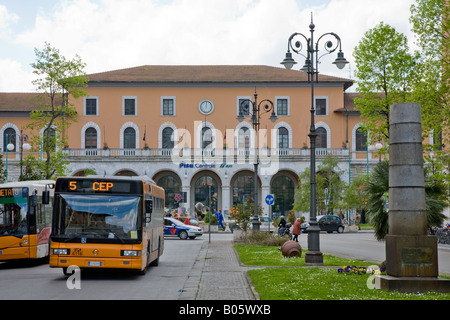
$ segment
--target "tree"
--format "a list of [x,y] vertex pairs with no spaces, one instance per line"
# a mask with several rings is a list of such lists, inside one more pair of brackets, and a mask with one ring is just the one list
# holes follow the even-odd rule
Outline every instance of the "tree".
[[64,157],[61,148],[65,143],[65,138],[64,133],[72,121],[76,121],[76,111],[73,106],[69,101],[69,95],[75,98],[88,95],[85,90],[88,80],[84,71],[85,64],[83,63],[78,55],[72,60],[68,60],[60,54],[59,50],[52,47],[47,41],[42,52],[35,48],[36,62],[31,65],[34,69],[33,73],[39,77],[32,82],[41,93],[38,97],[36,103],[40,106],[39,110],[32,111],[31,116],[31,123],[27,126],[34,130],[43,130],[43,136],[36,135],[32,141],[35,148],[41,149],[46,155],[45,165],[42,168],[42,177],[47,179],[62,171],[61,161]]
[[[416,3],[411,6],[411,16],[410,21],[417,36],[417,44],[420,49],[420,59],[418,67],[420,81],[414,82],[413,91],[414,100],[421,104],[424,115],[422,122],[424,127],[433,134],[434,138],[441,138],[448,142],[450,137],[450,107],[449,103],[450,81],[449,77],[450,73],[450,20],[447,18],[450,14],[450,5],[447,0],[416,0]],[[435,152],[439,152],[443,141],[438,141],[441,142],[428,146]]]
[[351,183],[347,185],[343,192],[342,196],[342,200],[340,205],[341,209],[350,209],[355,208],[358,210],[367,210],[367,194],[366,190],[369,176],[361,173],[352,179]]
[[[384,239],[389,230],[388,216],[389,182],[389,164],[386,159],[378,164],[370,175],[367,187],[368,207],[368,216],[371,223],[374,227],[375,237],[379,240]],[[447,199],[445,187],[439,180],[434,179],[430,171],[425,169],[425,188],[427,224],[427,228],[431,230],[432,227],[440,226],[446,217],[442,212],[445,207],[449,204]]]
[[387,206],[389,187],[389,164],[387,160],[383,160],[375,167],[374,171],[370,174],[367,186],[367,215],[371,224],[374,226],[374,232],[375,236],[378,240],[382,240],[387,235],[389,230],[388,221],[388,206]]
[[[326,208],[324,200],[325,200],[325,189],[329,190],[328,191],[327,197],[329,201],[328,210],[332,212],[334,208],[338,207],[344,185],[344,181],[339,180],[342,172],[337,165],[338,165],[338,159],[332,155],[328,155],[324,158],[323,162],[318,165],[316,176],[316,199],[320,201],[317,202],[317,209],[321,210]],[[293,208],[294,211],[308,212],[310,209],[310,169],[307,168],[299,174],[299,186],[296,190],[295,195],[295,200]]]
[[[233,218],[238,226],[245,232],[250,228],[251,229],[252,228],[251,223],[252,218],[254,214],[254,203],[242,203],[233,206],[230,211],[230,213]],[[258,206],[258,215],[261,216],[262,214],[262,210],[261,206]]]
[[6,168],[4,168],[3,160],[3,156],[4,155],[0,156],[0,183],[2,183],[6,182]]
[[355,59],[356,67],[355,75],[357,78],[357,91],[361,96],[355,99],[356,108],[361,112],[361,116],[365,119],[364,123],[367,130],[373,136],[388,142],[389,136],[389,107],[393,104],[409,101],[409,94],[411,91],[411,84],[416,77],[414,66],[415,67],[418,54],[410,54],[407,39],[403,34],[398,32],[392,27],[382,22],[374,28],[367,31],[356,47],[353,54]]

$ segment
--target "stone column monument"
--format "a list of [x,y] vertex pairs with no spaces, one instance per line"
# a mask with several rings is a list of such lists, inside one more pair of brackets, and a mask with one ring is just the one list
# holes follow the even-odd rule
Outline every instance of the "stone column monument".
[[405,292],[441,291],[450,292],[450,280],[438,278],[437,238],[427,234],[427,227],[422,142],[421,113],[420,104],[409,103],[391,105],[390,109],[389,158],[389,232],[386,238],[386,268],[387,276],[376,276],[375,281],[375,287],[379,289],[395,290]]

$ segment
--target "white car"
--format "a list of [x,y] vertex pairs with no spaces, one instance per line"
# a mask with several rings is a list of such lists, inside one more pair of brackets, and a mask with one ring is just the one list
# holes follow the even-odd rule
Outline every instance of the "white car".
[[187,225],[176,219],[169,217],[164,217],[164,236],[177,236],[181,239],[194,239],[198,236],[203,236],[203,230],[197,226]]
[[[268,231],[272,232],[276,231],[276,227],[273,226],[271,217],[263,216],[261,217],[259,217],[260,224],[260,228],[258,229],[261,231],[270,232]],[[252,218],[250,222],[249,222],[247,226],[249,230],[252,230],[253,227]]]
[[272,224],[273,222],[271,218],[266,216],[264,216],[260,217],[260,219],[261,224],[260,225],[260,231],[263,231],[272,232],[276,231],[276,227]]

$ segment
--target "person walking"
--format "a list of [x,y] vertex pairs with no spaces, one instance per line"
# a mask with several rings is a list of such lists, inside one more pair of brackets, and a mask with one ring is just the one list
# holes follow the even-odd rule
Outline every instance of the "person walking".
[[218,219],[218,226],[221,226],[223,229],[224,232],[226,228],[225,228],[223,224],[224,218],[222,212],[221,214],[221,210],[219,210],[217,215]]
[[298,242],[298,237],[301,233],[301,227],[300,218],[297,218],[293,226],[292,234],[294,235],[293,238],[294,241]]

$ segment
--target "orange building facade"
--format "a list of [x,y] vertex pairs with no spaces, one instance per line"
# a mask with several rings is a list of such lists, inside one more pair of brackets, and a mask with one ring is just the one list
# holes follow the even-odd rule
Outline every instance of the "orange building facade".
[[[311,89],[304,72],[266,66],[142,66],[89,75],[88,96],[73,101],[79,117],[64,134],[68,144],[63,147],[68,156],[70,175],[83,175],[88,168],[100,175],[147,175],[166,190],[166,206],[170,208],[182,206],[191,214],[196,203],[201,202],[227,214],[234,204],[253,201],[253,164],[258,153],[260,163],[258,177],[258,198],[265,215],[270,211],[264,200],[267,195],[274,194],[273,212],[286,214],[292,207],[299,173],[309,167],[309,139],[311,99]],[[359,113],[354,110],[353,94],[344,92],[353,84],[349,79],[320,75],[315,87],[315,126],[318,134],[316,152],[318,163],[325,154],[333,154],[339,158],[339,166],[344,173],[341,179],[348,181],[359,171],[365,172],[380,160],[375,151],[368,151]],[[0,119],[1,149],[5,163],[8,142],[15,146],[8,152],[10,182],[20,175],[16,165],[20,157],[19,153],[26,154],[20,144],[21,129],[29,122],[28,115],[33,106],[25,102],[29,94],[2,93],[0,97]],[[258,134],[254,133],[251,121],[251,103],[256,100],[258,104],[267,99],[271,101],[261,103],[261,121]],[[271,113],[262,114],[264,105],[272,103],[277,120],[270,121]],[[184,198],[179,204],[175,199],[176,194],[182,194]],[[244,116],[243,121],[238,120],[239,115]],[[21,132],[30,135],[39,133]]]

